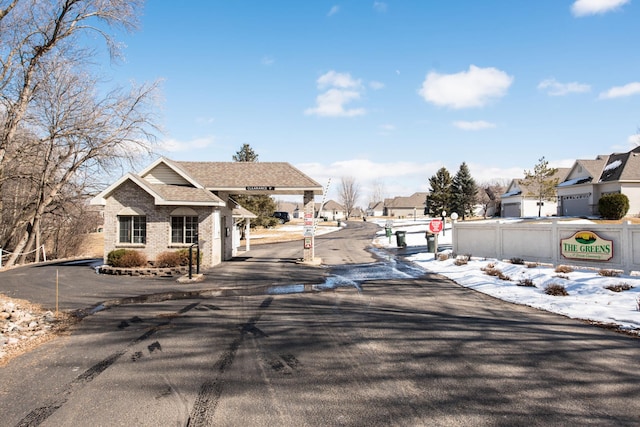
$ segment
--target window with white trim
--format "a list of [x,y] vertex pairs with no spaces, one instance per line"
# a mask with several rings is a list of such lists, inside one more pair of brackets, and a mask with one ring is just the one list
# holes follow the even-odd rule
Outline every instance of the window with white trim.
[[132,215],[118,215],[119,233],[119,243],[130,244],[146,244],[146,216]]
[[198,216],[171,216],[171,243],[178,244],[190,244],[197,243],[198,237]]

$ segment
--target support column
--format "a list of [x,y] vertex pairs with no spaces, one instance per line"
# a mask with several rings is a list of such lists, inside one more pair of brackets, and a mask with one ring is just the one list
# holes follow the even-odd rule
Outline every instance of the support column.
[[317,220],[314,216],[314,196],[313,191],[304,191],[304,210],[303,208],[304,215],[304,245],[303,262],[313,262],[315,257],[315,221]]

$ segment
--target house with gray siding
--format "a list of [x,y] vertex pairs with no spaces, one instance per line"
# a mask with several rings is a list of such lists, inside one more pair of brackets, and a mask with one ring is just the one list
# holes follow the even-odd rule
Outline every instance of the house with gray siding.
[[606,194],[619,193],[627,195],[630,203],[629,216],[640,216],[640,145],[627,152],[607,155],[600,155],[592,160],[576,160],[566,178],[557,185],[558,201],[558,214],[564,216],[599,216],[598,203],[601,196]]

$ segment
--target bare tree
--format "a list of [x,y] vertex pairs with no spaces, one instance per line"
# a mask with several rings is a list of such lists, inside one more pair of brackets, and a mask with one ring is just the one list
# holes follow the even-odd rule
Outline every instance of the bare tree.
[[370,203],[376,203],[384,201],[386,197],[386,190],[384,182],[378,180],[374,180],[372,187],[372,191],[370,201]]
[[[92,184],[91,178],[102,175],[124,160],[130,161],[148,150],[155,130],[150,109],[158,83],[135,88],[128,92],[117,89],[98,97],[99,82],[92,75],[89,68],[94,52],[83,44],[81,37],[91,32],[100,35],[113,59],[118,56],[118,45],[109,33],[111,29],[133,30],[136,26],[142,0],[0,0],[0,210],[3,220],[0,229],[0,243],[6,246],[9,241],[15,254],[37,245],[42,232],[51,234],[80,229],[70,220],[82,217],[82,209],[71,209],[86,205],[86,186]],[[14,264],[18,255],[13,255],[8,262]]]
[[74,71],[71,63],[62,60],[50,68],[50,73],[41,79],[41,87],[34,98],[32,112],[26,122],[38,135],[35,163],[39,166],[32,177],[36,193],[29,208],[28,227],[21,233],[11,256],[7,262],[9,266],[15,263],[19,253],[32,248],[39,234],[43,216],[62,199],[64,190],[69,188],[69,193],[75,193],[89,183],[85,178],[105,171],[122,161],[131,159],[137,153],[148,151],[153,140],[153,120],[150,111],[157,85],[149,85],[133,89],[128,93],[118,90],[108,93],[103,99],[96,95],[96,82],[87,74]]
[[341,178],[341,183],[339,193],[340,201],[346,211],[346,215],[348,219],[356,206],[358,200],[360,196],[360,191],[359,186],[356,182],[354,177],[350,176]]
[[538,216],[540,216],[543,203],[546,200],[555,200],[556,194],[555,188],[559,181],[559,177],[557,176],[558,170],[557,168],[550,168],[546,159],[543,156],[534,167],[534,171],[525,170],[524,174],[525,178],[520,182],[528,188],[527,196],[532,196],[538,198]]
[[[75,64],[87,63],[92,54],[91,50],[83,49],[79,40],[80,36],[89,32],[94,32],[103,38],[112,56],[117,56],[118,46],[106,30],[110,28],[130,30],[137,26],[139,10],[143,0],[0,0],[0,104],[3,115],[0,127],[0,189],[5,181],[6,155],[21,128],[26,128],[25,121],[31,113],[31,108],[39,90],[43,88],[43,80],[49,74],[51,65],[59,62],[51,59],[60,56]],[[2,209],[2,202],[0,198],[0,212]]]

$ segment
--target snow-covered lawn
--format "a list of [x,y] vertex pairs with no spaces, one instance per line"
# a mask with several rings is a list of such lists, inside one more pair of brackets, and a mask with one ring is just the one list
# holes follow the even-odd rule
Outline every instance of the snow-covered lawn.
[[[441,261],[434,259],[434,254],[426,252],[425,232],[428,227],[428,221],[396,220],[392,229],[394,233],[399,230],[406,232],[406,242],[408,247],[415,246],[425,247],[425,252],[410,255],[409,259],[426,270],[446,276],[461,285],[513,303],[523,304],[574,318],[615,325],[622,329],[640,333],[640,276],[603,277],[598,274],[598,270],[579,269],[566,273],[557,273],[552,266],[536,266],[518,265],[491,259],[479,259],[473,258],[463,265],[456,265],[455,260],[451,258]],[[384,226],[386,221],[375,221],[381,228],[373,243],[379,247],[396,248],[396,236],[386,237]],[[553,296],[545,293],[546,286],[554,284],[563,286],[570,295],[564,296]],[[440,234],[438,238],[438,245],[451,245],[451,234],[449,223],[444,235]],[[487,275],[483,270],[492,266],[511,280],[502,280],[494,276]],[[630,287],[632,289],[616,292],[606,289],[610,286]],[[535,286],[520,286],[524,282]]]

